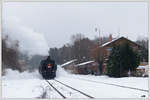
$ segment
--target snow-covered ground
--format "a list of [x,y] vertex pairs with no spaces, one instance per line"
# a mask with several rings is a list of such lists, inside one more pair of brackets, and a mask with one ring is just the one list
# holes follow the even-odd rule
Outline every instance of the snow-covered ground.
[[2,96],[6,98],[33,98],[37,97],[41,94],[42,90],[42,87],[41,87],[43,83],[41,79],[42,79],[40,75],[39,75],[37,71],[32,73],[27,72],[19,73],[18,71],[14,71],[9,69],[8,71],[7,69],[7,75],[2,77]]
[[[68,73],[65,71],[59,66],[58,65],[57,75],[56,79],[64,83],[89,95],[94,97],[95,98],[143,98],[140,96],[144,95],[146,96],[145,98],[149,97],[148,96],[148,92],[141,91],[137,90],[119,87],[116,86],[99,83],[97,82],[103,82],[113,84],[122,85],[124,86],[137,88],[141,89],[148,90],[148,78],[136,77],[116,78],[111,78],[107,76],[102,76],[82,75],[75,75]],[[20,73],[17,71],[13,71],[9,69],[7,71],[7,75],[2,77],[2,97],[5,98],[61,98],[56,91],[51,88],[46,81],[42,79],[42,78],[37,71],[31,73],[27,72]],[[63,94],[69,98],[87,98],[78,93],[67,88],[55,82],[53,82],[54,86],[58,88]],[[89,81],[92,80],[93,82]]]
[[143,78],[139,77],[131,77],[117,78],[111,78],[107,76],[99,76],[85,75],[78,75],[80,76],[77,75],[75,76],[73,77],[75,77],[82,80],[83,79],[88,80],[86,81],[91,80],[97,82],[101,82],[113,84],[119,85],[123,86],[136,88],[148,90],[148,78],[146,77],[141,77]]

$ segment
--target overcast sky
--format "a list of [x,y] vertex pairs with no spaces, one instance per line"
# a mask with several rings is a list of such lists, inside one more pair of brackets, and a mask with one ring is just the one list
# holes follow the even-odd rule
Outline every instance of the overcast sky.
[[[96,27],[100,28],[101,32],[100,36],[107,36],[110,34],[112,34],[114,38],[118,36],[118,32],[120,31],[120,36],[124,36],[134,41],[138,38],[141,37],[147,37],[148,35],[148,10],[147,5],[146,3],[138,2],[104,2],[56,2],[44,2],[38,3],[33,2],[27,3],[28,2],[23,2],[21,3],[5,3],[3,6],[3,22],[5,22],[8,24],[18,24],[18,26],[22,25],[25,27],[32,29],[35,33],[42,34],[43,34],[42,40],[44,38],[48,45],[48,47],[60,47],[64,45],[65,43],[69,43],[70,42],[70,38],[72,34],[81,33],[83,33],[85,36],[91,38],[89,39],[94,39],[95,36],[98,36],[98,33],[94,31]],[[20,34],[25,34],[25,32],[23,33],[20,32]],[[12,21],[8,20],[10,19],[14,21]],[[33,45],[35,44],[30,43]]]

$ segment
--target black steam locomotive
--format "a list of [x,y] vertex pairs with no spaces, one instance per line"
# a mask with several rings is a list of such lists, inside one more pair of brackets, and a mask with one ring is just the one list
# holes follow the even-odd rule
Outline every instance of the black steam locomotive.
[[48,56],[47,59],[41,61],[40,64],[39,68],[39,72],[42,76],[44,79],[54,79],[56,76],[57,64],[56,66],[55,61],[50,58],[50,56]]

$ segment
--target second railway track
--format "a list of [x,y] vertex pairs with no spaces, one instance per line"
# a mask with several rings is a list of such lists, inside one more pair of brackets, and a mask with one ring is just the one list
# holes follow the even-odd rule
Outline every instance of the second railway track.
[[103,84],[110,85],[118,87],[131,89],[140,91],[149,92],[148,90],[138,88],[125,86],[116,84],[109,83],[97,81],[87,79],[81,78],[76,78],[76,79],[89,82],[99,83]]

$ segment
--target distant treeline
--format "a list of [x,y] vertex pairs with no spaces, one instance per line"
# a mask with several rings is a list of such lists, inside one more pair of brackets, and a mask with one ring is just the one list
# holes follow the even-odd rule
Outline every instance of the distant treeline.
[[91,50],[97,47],[101,44],[107,42],[109,38],[107,37],[103,37],[99,39],[100,38],[95,38],[94,40],[90,40],[87,36],[86,38],[83,34],[74,34],[76,35],[72,35],[71,39],[71,43],[65,44],[63,47],[59,48],[50,48],[49,53],[52,58],[53,59],[59,64],[61,64],[73,59],[78,59],[78,63],[79,63],[93,59],[91,55]]

